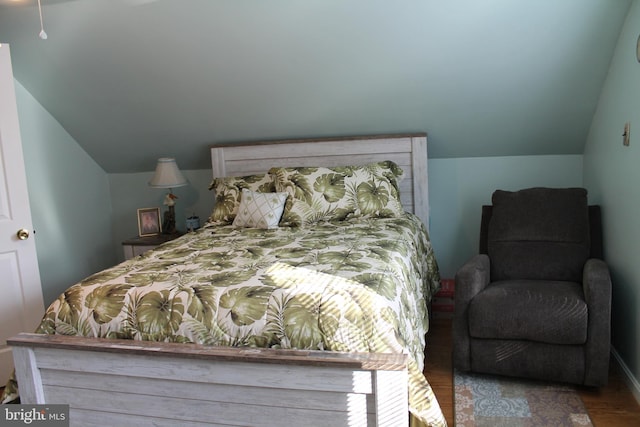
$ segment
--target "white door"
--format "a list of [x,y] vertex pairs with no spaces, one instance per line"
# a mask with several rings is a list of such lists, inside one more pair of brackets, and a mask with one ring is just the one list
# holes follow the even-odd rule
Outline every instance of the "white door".
[[[43,299],[30,211],[24,162],[19,127],[13,76],[10,57],[10,50],[8,44],[1,44],[0,49],[0,386],[4,385],[13,369],[13,362],[11,350],[6,344],[6,339],[20,332],[33,332],[44,313]],[[18,236],[18,230],[23,230],[21,240]]]

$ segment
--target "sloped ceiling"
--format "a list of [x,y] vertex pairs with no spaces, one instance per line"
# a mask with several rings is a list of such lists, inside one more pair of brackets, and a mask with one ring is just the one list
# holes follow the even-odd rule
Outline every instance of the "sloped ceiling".
[[250,140],[425,131],[429,133],[429,155],[436,158],[581,153],[616,42],[631,0],[91,0],[41,0],[47,40],[38,39],[40,24],[36,0],[0,0],[0,42],[10,43],[15,78],[44,106],[107,173],[152,171],[159,156],[175,156],[182,169],[210,168],[207,148],[213,144]]

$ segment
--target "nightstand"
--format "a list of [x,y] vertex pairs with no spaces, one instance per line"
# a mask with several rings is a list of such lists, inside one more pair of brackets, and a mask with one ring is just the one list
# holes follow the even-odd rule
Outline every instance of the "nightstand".
[[140,236],[133,237],[122,242],[125,260],[130,259],[156,247],[163,243],[173,240],[183,235],[183,233],[175,233],[171,234],[161,234],[150,236],[138,237]]

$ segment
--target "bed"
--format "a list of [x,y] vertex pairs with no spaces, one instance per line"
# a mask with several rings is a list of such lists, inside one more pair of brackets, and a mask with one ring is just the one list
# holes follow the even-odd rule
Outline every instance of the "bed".
[[49,306],[35,334],[20,334],[7,342],[13,347],[16,376],[5,388],[4,402],[20,396],[22,403],[69,403],[71,425],[155,425],[366,425],[395,426],[413,424],[446,425],[433,391],[423,375],[425,338],[428,327],[428,303],[439,287],[438,269],[428,237],[427,155],[426,134],[413,134],[262,142],[211,147],[215,208],[205,227],[92,276],[71,287]]

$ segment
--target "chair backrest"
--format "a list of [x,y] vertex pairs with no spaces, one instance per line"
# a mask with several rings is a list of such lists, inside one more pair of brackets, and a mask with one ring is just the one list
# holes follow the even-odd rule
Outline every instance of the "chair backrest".
[[602,258],[602,237],[599,205],[587,206],[586,190],[578,188],[562,189],[540,188],[533,188],[512,192],[497,190],[492,197],[493,206],[483,205],[480,235],[480,253],[488,254],[491,259],[491,280],[529,279],[581,281],[583,264],[589,257]]
[[[603,259],[603,245],[601,211],[600,205],[589,205],[590,241],[591,239],[590,252],[590,258]],[[488,230],[488,224],[492,215],[492,205],[483,205],[482,207],[479,244],[479,253],[484,254],[488,254],[488,244],[487,240]]]

